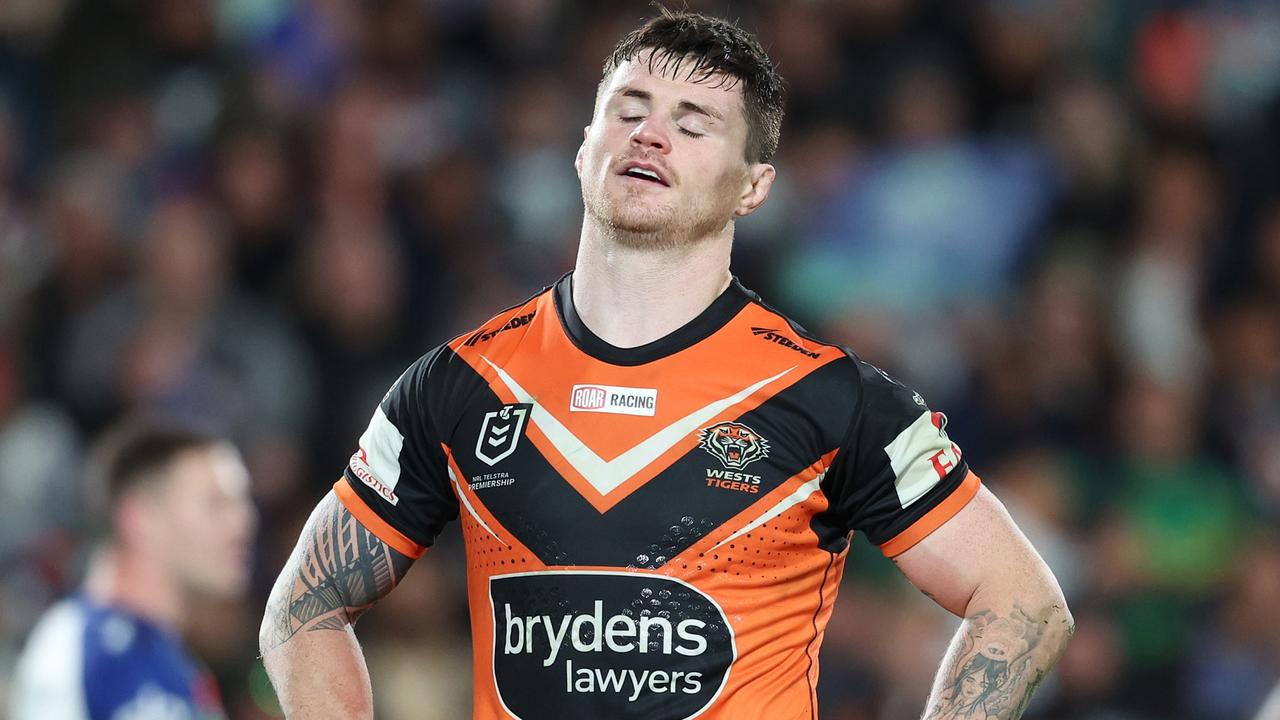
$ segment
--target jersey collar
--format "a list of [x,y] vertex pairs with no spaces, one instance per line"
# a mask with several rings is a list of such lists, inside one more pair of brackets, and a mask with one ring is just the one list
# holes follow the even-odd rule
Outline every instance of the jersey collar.
[[590,356],[607,363],[622,366],[635,366],[653,362],[686,349],[707,338],[723,327],[747,305],[751,297],[750,291],[743,287],[735,276],[725,290],[695,318],[666,336],[638,347],[622,348],[610,344],[591,331],[580,318],[572,301],[572,273],[568,273],[556,283],[553,294],[555,307],[565,333],[577,348]]

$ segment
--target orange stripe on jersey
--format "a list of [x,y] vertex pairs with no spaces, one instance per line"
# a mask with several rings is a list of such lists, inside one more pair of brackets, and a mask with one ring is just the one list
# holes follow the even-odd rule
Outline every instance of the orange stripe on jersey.
[[980,484],[980,478],[970,470],[963,482],[944,500],[906,529],[879,547],[886,556],[892,558],[906,551],[922,540],[960,511],[976,494]]
[[401,553],[413,559],[421,558],[426,549],[395,529],[379,516],[355,493],[344,476],[335,483],[333,488],[339,500],[356,518],[366,528],[386,544]]

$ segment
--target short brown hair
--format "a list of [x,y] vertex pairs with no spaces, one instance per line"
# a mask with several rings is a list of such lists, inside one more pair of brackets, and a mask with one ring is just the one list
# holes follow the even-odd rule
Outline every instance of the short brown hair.
[[748,131],[745,153],[748,162],[767,162],[775,155],[779,143],[785,96],[783,80],[757,39],[752,34],[729,21],[692,12],[674,12],[660,7],[661,13],[624,37],[605,61],[602,82],[607,80],[618,67],[636,57],[643,51],[652,50],[648,62],[650,72],[678,72],[684,63],[692,62],[684,78],[691,82],[705,82],[717,75],[723,76],[718,86],[741,83]]
[[157,484],[166,477],[165,472],[176,457],[188,451],[210,448],[223,441],[217,436],[200,428],[149,418],[126,421],[104,433],[93,451],[90,473],[89,501],[102,516],[99,520],[106,526],[103,530],[112,534],[111,517],[123,498],[135,490]]

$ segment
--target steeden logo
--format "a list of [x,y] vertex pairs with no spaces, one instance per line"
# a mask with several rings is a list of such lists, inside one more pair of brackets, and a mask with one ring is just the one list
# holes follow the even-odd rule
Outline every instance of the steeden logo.
[[782,346],[814,359],[820,357],[819,353],[808,350],[776,330],[769,328],[753,327],[752,330],[753,335]]
[[464,343],[465,346],[470,347],[482,342],[487,342],[497,335],[512,329],[525,326],[531,323],[536,314],[536,311],[523,315],[513,317],[504,324],[496,329],[491,331],[482,329],[469,337]]

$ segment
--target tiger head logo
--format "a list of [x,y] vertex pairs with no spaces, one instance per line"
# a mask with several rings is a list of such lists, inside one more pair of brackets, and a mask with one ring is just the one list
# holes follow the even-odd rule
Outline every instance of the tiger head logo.
[[725,467],[731,469],[742,469],[752,462],[768,456],[769,443],[749,427],[737,422],[724,422],[702,429],[700,437],[700,446],[720,460]]

